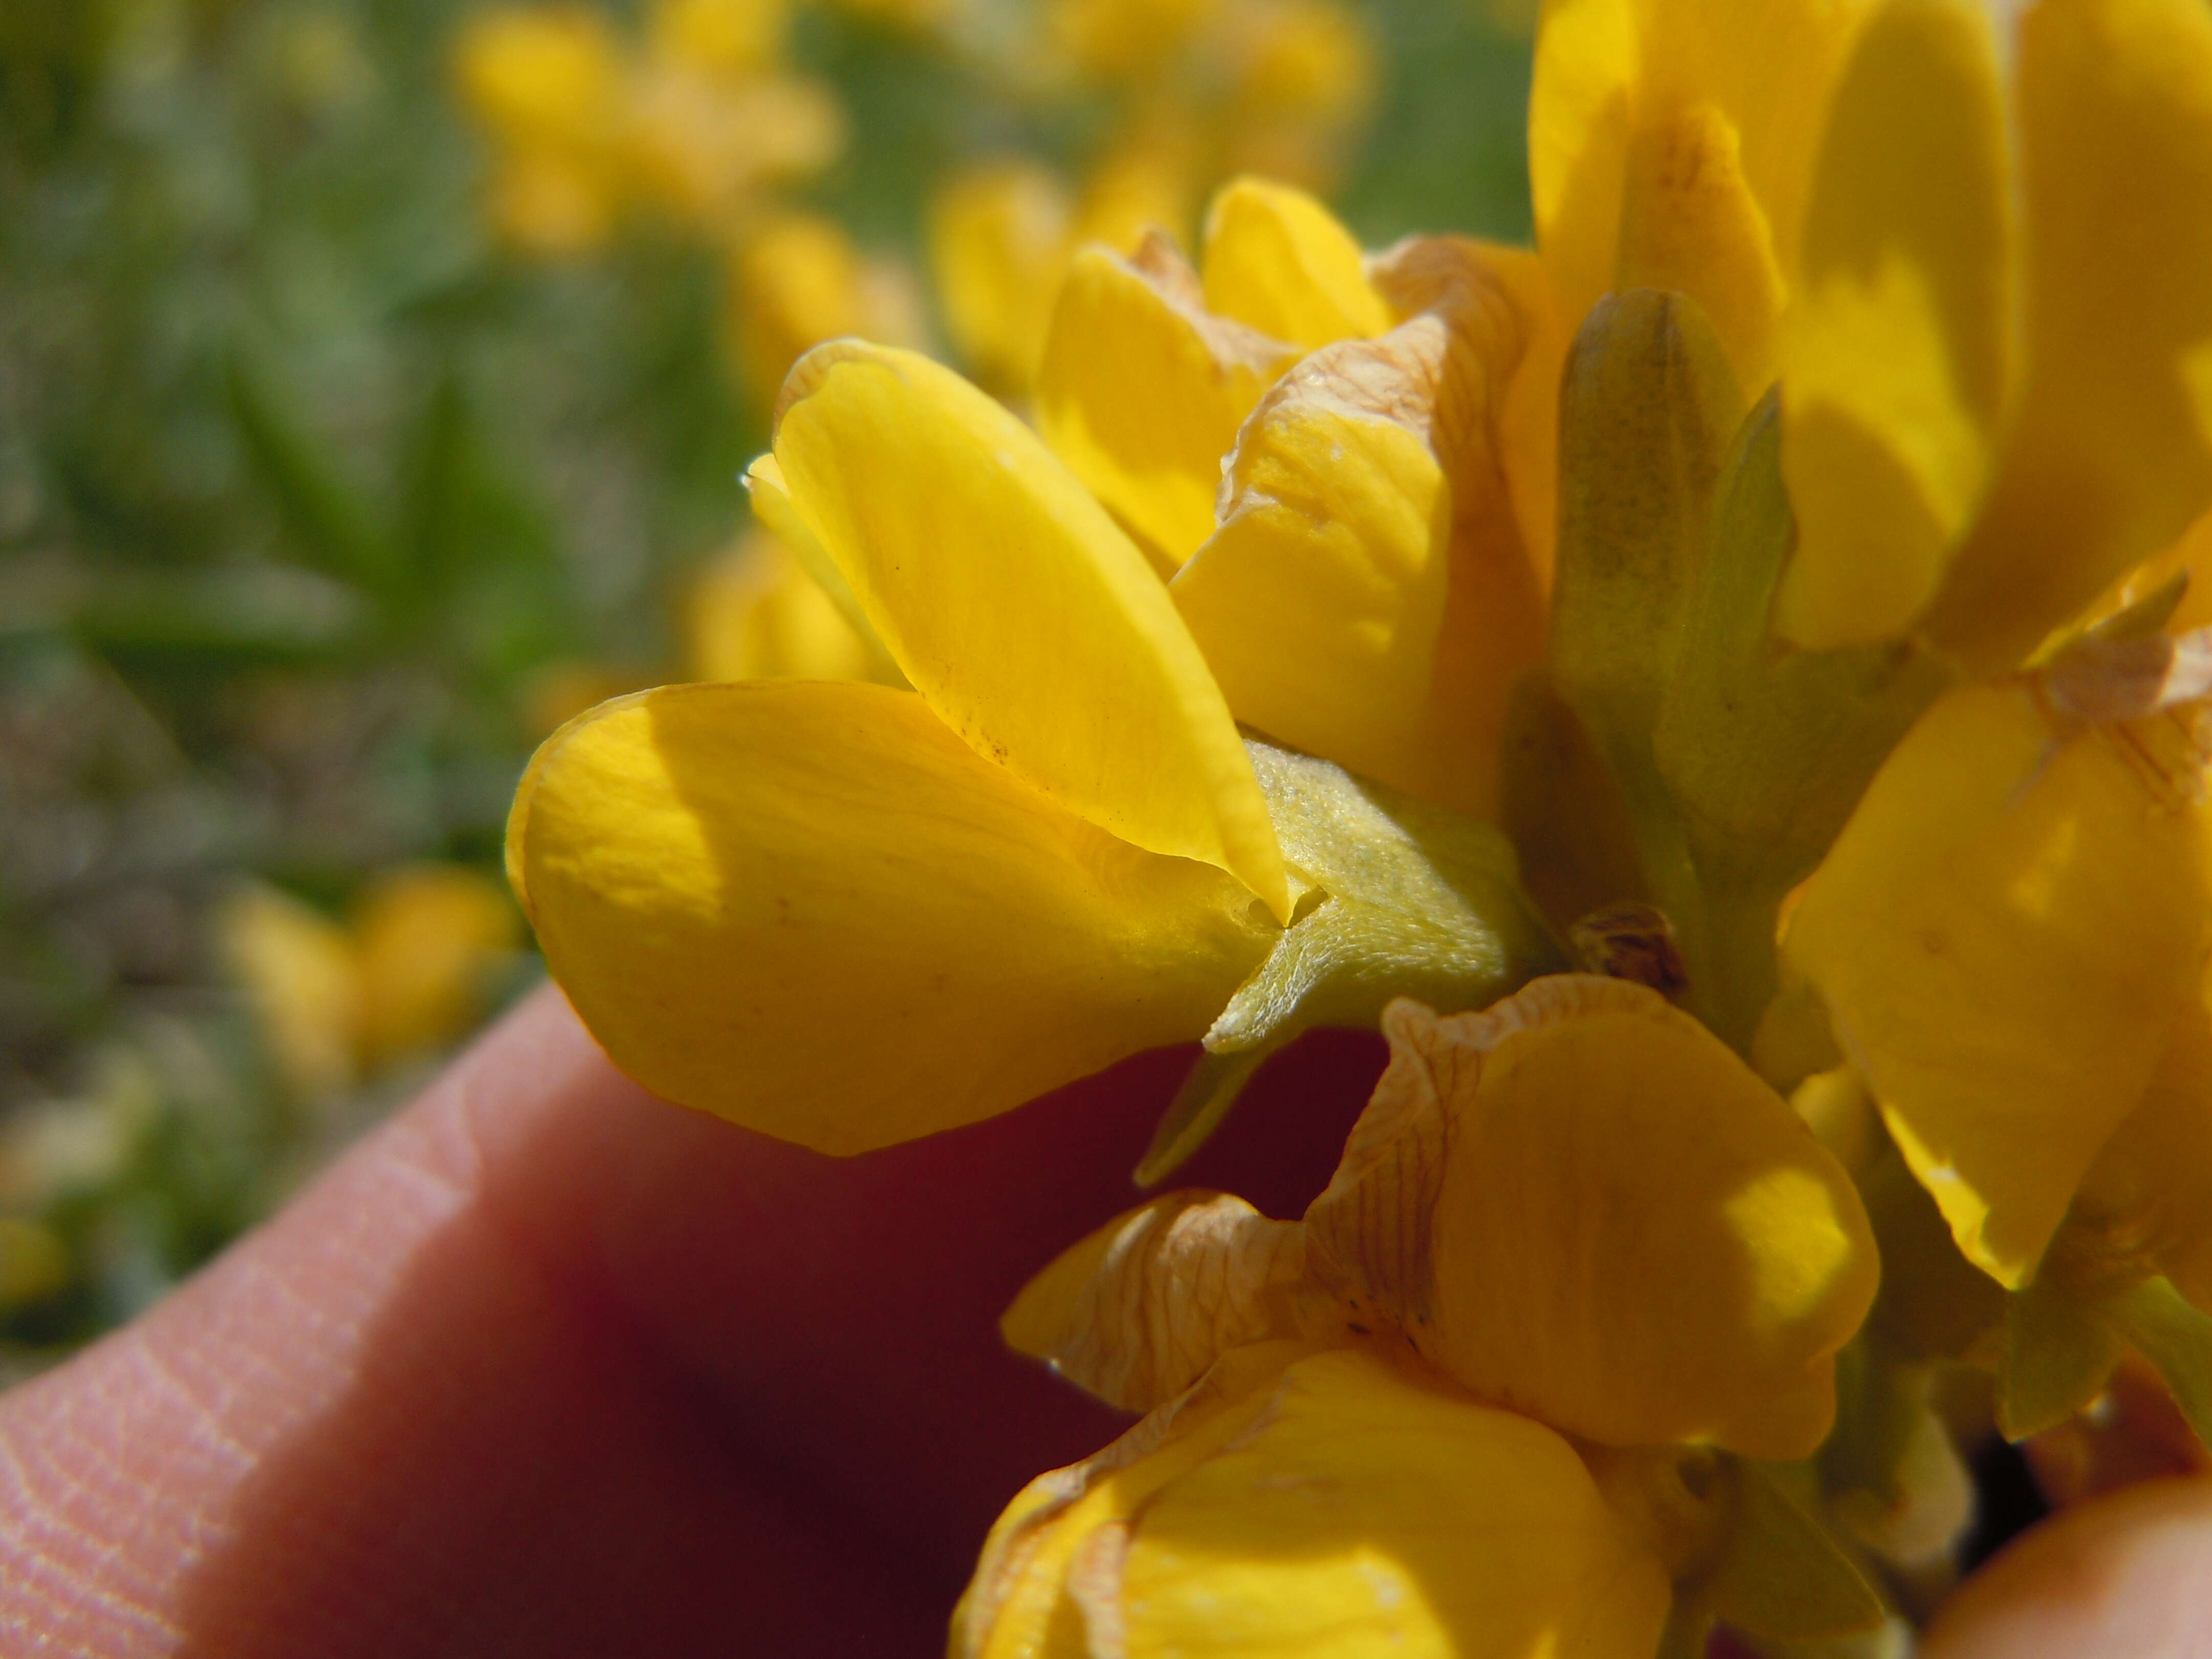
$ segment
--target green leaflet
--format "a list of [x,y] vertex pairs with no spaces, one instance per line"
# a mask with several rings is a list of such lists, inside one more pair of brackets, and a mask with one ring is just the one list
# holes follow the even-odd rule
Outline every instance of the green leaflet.
[[1734,1466],[1737,1485],[1735,1520],[1718,1560],[1700,1587],[1699,1595],[1714,1614],[1753,1635],[1790,1640],[1814,1638],[1880,1627],[1887,1611],[1880,1596],[1828,1532],[1784,1485],[1787,1470],[1738,1459]]
[[1686,611],[1705,553],[1715,489],[1743,405],[1717,337],[1693,302],[1678,295],[1638,289],[1610,297],[1592,310],[1569,356],[1561,391],[1559,521],[1551,658],[1558,686],[1618,769],[1632,803],[1639,797],[1661,692],[1672,673]]
[[1316,1025],[1372,1026],[1389,1000],[1409,995],[1445,1012],[1482,1007],[1565,962],[1519,882],[1513,847],[1498,830],[1356,777],[1333,763],[1248,739],[1247,744],[1287,863],[1305,888],[1293,920],[1268,957],[1237,990],[1204,1039],[1207,1051],[1164,1119],[1135,1178],[1145,1186],[1161,1181],[1204,1143],[1262,1058]]
[[2165,1277],[2156,1276],[2138,1282],[2106,1304],[2107,1315],[2118,1331],[2160,1375],[2198,1441],[2212,1447],[2212,1318],[2187,1302]]
[[1675,667],[1667,684],[1653,738],[1655,761],[1683,816],[1693,856],[1708,880],[1725,871],[1732,885],[1783,892],[1808,874],[1832,842],[1884,757],[1952,677],[1936,660],[1906,643],[1819,653],[1789,648],[1774,637],[1768,624],[1776,586],[1795,544],[1795,527],[1780,467],[1781,421],[1771,395],[1753,413],[1729,465],[1713,520],[1711,547],[1686,608]]
[[2090,1403],[2102,1390],[2126,1346],[2096,1298],[2085,1297],[2048,1273],[2008,1298],[1996,1374],[1998,1426],[2007,1438],[2016,1441],[2057,1425]]

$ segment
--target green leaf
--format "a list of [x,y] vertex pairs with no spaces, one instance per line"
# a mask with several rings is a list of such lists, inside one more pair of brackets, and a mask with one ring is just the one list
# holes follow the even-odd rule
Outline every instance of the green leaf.
[[1561,928],[1606,905],[1650,899],[1649,885],[1640,864],[1634,829],[1619,785],[1577,715],[1545,672],[1537,671],[1516,683],[1509,704],[1501,757],[1501,817],[1522,858],[1522,882],[1556,927]]
[[2109,1301],[2084,1296],[2054,1275],[2047,1273],[2023,1290],[2008,1294],[1996,1373],[1998,1426],[2007,1438],[2016,1442],[2066,1420],[2091,1402],[2102,1391],[2124,1351],[2124,1340],[2108,1316]]
[[263,371],[256,368],[242,348],[234,348],[226,363],[230,410],[247,454],[270,489],[293,547],[313,567],[382,598],[390,598],[399,586],[400,575],[392,547],[367,502],[345,479],[325,445],[290,412]]
[[70,617],[72,630],[84,643],[128,667],[233,668],[254,665],[313,663],[352,654],[368,636],[371,609],[356,591],[293,567],[255,564],[175,574],[112,574],[98,581]]
[[1483,1006],[1565,961],[1519,884],[1514,848],[1498,830],[1352,775],[1331,763],[1255,742],[1247,742],[1288,864],[1311,889],[1271,957],[1237,991],[1206,1037],[1208,1049],[1225,1053],[1283,1040],[1316,1024],[1369,1025],[1395,995],[1415,997],[1445,1012]]
[[2113,1324],[2160,1374],[2200,1443],[2212,1449],[2212,1318],[2189,1303],[2165,1277],[2156,1276],[2140,1281],[2106,1305]]
[[1717,1616],[1753,1635],[1786,1640],[1810,1639],[1880,1628],[1888,1612],[1881,1598],[1823,1525],[1784,1489],[1771,1469],[1741,1459],[1737,1462],[1738,1504],[1734,1524],[1717,1562],[1699,1588],[1698,1598]]
[[[1315,1025],[1371,1027],[1392,998],[1413,996],[1445,1012],[1484,1007],[1538,975],[1566,965],[1535,908],[1520,886],[1513,847],[1498,830],[1356,777],[1333,763],[1249,739],[1246,743],[1298,893],[1297,913],[1270,956],[1239,988],[1204,1039],[1208,1053],[1164,1118],[1137,1176],[1146,1185],[1164,1178],[1217,1127],[1258,1060]],[[1229,1061],[1249,1055],[1241,1070]]]
[[1680,653],[1665,687],[1654,736],[1655,761],[1680,811],[1701,872],[1727,872],[1731,885],[1781,894],[1808,874],[1832,843],[1884,757],[1953,677],[1946,667],[1909,643],[1818,653],[1793,649],[1776,640],[1768,627],[1774,592],[1796,543],[1796,526],[1780,470],[1781,422],[1772,394],[1753,413],[1731,459],[1714,517],[1711,544],[1686,607]]
[[1149,1188],[1165,1180],[1203,1146],[1231,1109],[1246,1083],[1275,1047],[1272,1044],[1225,1054],[1202,1053],[1160,1121],[1151,1143],[1132,1176],[1138,1187]]

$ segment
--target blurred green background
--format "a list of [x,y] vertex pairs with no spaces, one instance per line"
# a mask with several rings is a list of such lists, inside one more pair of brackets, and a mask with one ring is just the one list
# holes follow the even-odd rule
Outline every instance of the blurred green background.
[[[605,694],[702,672],[686,606],[746,522],[737,473],[763,442],[764,347],[732,343],[776,320],[731,272],[792,211],[817,212],[911,301],[920,338],[961,360],[928,274],[933,202],[977,161],[1025,155],[1073,190],[1128,131],[1212,132],[1207,100],[1243,97],[1236,42],[1179,73],[1178,106],[1160,113],[1160,67],[1088,78],[1037,56],[1030,9],[800,6],[762,56],[720,58],[670,96],[685,144],[753,142],[717,100],[801,84],[843,125],[835,152],[742,191],[635,209],[620,186],[577,185],[605,151],[559,96],[501,115],[455,66],[478,9],[459,0],[0,0],[0,1382],[24,1374],[140,1308],[264,1212],[536,974],[497,875],[503,815],[523,763],[551,724]],[[1373,58],[1364,94],[1334,114],[1316,179],[1368,245],[1437,228],[1523,240],[1526,35],[1470,0],[1379,0],[1346,10]],[[604,5],[585,20],[627,76],[674,37],[649,8]],[[527,106],[539,73],[526,52],[489,71]],[[515,173],[540,137],[569,173]],[[1333,73],[1328,36],[1285,75]],[[805,268],[785,274],[786,308],[814,303]]]

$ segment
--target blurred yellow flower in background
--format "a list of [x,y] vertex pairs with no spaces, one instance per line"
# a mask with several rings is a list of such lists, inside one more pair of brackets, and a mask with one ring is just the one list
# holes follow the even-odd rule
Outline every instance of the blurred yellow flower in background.
[[650,10],[642,45],[619,38],[603,12],[581,6],[507,7],[476,13],[455,43],[456,75],[463,100],[494,144],[490,206],[495,228],[522,248],[547,255],[586,252],[604,244],[625,211],[647,205],[712,231],[733,232],[760,210],[774,187],[812,174],[835,159],[844,143],[843,112],[826,88],[789,72],[783,61],[789,9],[777,0],[661,0]]
[[960,359],[987,387],[1018,398],[1032,388],[1048,318],[1076,250],[1093,241],[1127,254],[1154,228],[1187,243],[1197,208],[1221,181],[1255,169],[1314,190],[1332,185],[1369,110],[1376,86],[1375,46],[1361,15],[1329,0],[1061,0],[1035,13],[1035,33],[1019,36],[1008,79],[1039,85],[1047,97],[1102,96],[1112,112],[1108,132],[1077,183],[1033,160],[998,159],[975,163],[943,185],[931,207],[932,268],[947,334]]
[[223,948],[256,1016],[273,1062],[296,1096],[310,1101],[328,1097],[398,1060],[432,1055],[475,1028],[495,997],[501,975],[521,943],[518,916],[499,884],[465,867],[424,865],[389,872],[364,888],[343,924],[273,887],[252,886],[233,899],[222,926]]
[[599,12],[579,8],[495,10],[475,18],[458,48],[458,70],[463,97],[497,144],[489,208],[496,230],[520,246],[544,253],[572,253],[599,246],[612,230],[623,191],[622,69],[612,33]]

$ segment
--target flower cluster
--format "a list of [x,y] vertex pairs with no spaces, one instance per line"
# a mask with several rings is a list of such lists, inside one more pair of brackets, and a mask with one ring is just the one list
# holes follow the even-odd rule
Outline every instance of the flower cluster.
[[835,220],[787,204],[782,191],[835,161],[846,143],[845,112],[830,88],[793,70],[787,63],[787,0],[659,0],[650,9],[642,44],[623,41],[602,12],[580,7],[517,6],[478,13],[458,40],[455,65],[462,98],[493,146],[489,211],[495,228],[516,246],[543,255],[576,254],[603,246],[627,213],[650,211],[689,228],[724,250],[737,366],[765,400],[798,355],[814,342],[848,331],[904,340],[919,335],[918,304],[902,270],[863,253]]
[[953,1632],[960,1655],[1694,1653],[1715,1620],[1779,1642],[1876,1628],[1917,1610],[1965,1518],[1965,1483],[1929,1400],[1939,1374],[1978,1370],[2014,1437],[2067,1420],[2132,1352],[2212,1432],[2211,632],[2203,573],[2212,464],[2212,13],[2179,0],[1553,0],[1540,21],[1530,137],[1537,249],[1425,238],[1368,257],[1311,198],[1248,179],[1216,198],[1194,268],[1165,235],[1073,256],[1037,361],[1035,428],[922,357],[847,341],[809,353],[787,381],[754,506],[910,688],[778,682],[674,687],[601,707],[544,746],[516,798],[509,867],[556,976],[615,1060],[665,1096],[820,1149],[848,1153],[976,1121],[1145,1047],[1201,1037],[1206,1050],[1139,1173],[1155,1182],[1206,1136],[1260,1059],[1314,1024],[1380,1025],[1393,1058],[1328,1188],[1296,1223],[1207,1192],[1157,1199],[1068,1251],[1008,1313],[1008,1340],[1144,1420],[1104,1453],[1028,1488],[995,1529]]
[[1030,100],[1052,104],[1103,102],[1107,130],[1077,187],[1036,158],[1002,158],[975,164],[945,182],[931,206],[931,262],[948,336],[973,374],[993,390],[1019,396],[1034,389],[1055,297],[1076,250],[1094,241],[1127,252],[1155,226],[1183,236],[1211,184],[1243,172],[1262,173],[1316,191],[1334,183],[1374,96],[1376,52],[1362,15],[1329,0],[1048,0],[1017,9],[1019,24],[987,54],[1000,80]]

